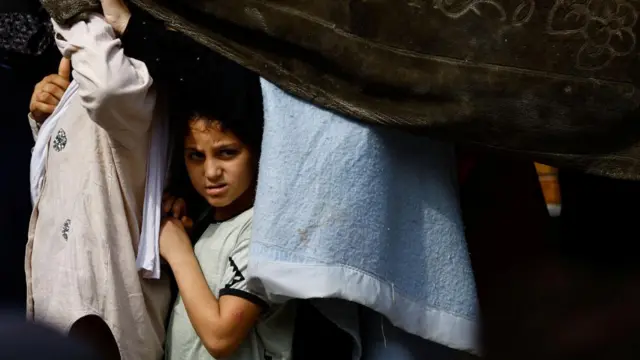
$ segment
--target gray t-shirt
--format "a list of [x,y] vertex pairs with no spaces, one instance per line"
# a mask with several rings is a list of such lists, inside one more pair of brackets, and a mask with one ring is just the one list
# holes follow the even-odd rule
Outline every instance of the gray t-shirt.
[[[245,340],[228,360],[291,360],[291,353],[295,314],[294,304],[279,306],[268,304],[266,300],[253,293],[248,289],[245,275],[248,261],[253,209],[249,209],[236,217],[221,223],[210,225],[196,244],[194,250],[210,289],[218,296],[239,296],[265,308],[265,314],[251,331]],[[203,345],[190,322],[182,298],[178,296],[172,312],[167,335],[166,358],[170,360],[192,360],[213,359]]]

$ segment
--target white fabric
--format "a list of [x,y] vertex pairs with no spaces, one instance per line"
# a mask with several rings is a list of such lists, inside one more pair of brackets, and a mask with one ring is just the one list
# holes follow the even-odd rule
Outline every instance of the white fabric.
[[156,116],[152,125],[152,132],[147,170],[144,205],[143,210],[143,219],[141,233],[136,260],[136,264],[139,270],[141,270],[145,278],[160,279],[160,271],[159,232],[160,229],[162,213],[161,212],[163,191],[167,171],[169,138],[168,123],[163,117]]
[[[156,116],[152,123],[150,147],[147,165],[147,172],[141,232],[136,259],[136,265],[145,278],[160,279],[160,267],[159,234],[161,223],[161,207],[167,169],[169,137],[168,122],[162,117]],[[69,100],[78,91],[78,83],[73,81],[53,113],[41,128],[33,151],[31,165],[31,190],[32,200],[34,205],[40,192],[46,171],[45,166],[48,153],[48,144],[58,121],[68,106]],[[68,56],[77,48],[65,39],[56,38],[56,41],[62,52]],[[54,27],[58,33],[66,33],[59,25],[53,22]]]
[[44,323],[66,334],[78,320],[88,316],[98,316],[107,324],[118,346],[122,360],[158,360],[162,358],[165,335],[165,322],[170,300],[170,284],[167,275],[157,280],[144,279],[135,262],[141,233],[148,162],[157,98],[152,79],[144,63],[125,55],[120,41],[109,24],[100,16],[91,15],[86,21],[78,21],[70,27],[56,26],[56,42],[62,54],[71,58],[73,79],[78,82],[78,89],[67,108],[61,113],[49,142],[49,151],[46,157],[44,180],[31,217],[25,260],[27,295],[27,319]]
[[78,83],[74,80],[68,87],[58,105],[52,114],[46,120],[40,129],[33,150],[30,165],[30,186],[32,203],[36,204],[40,194],[42,187],[46,170],[46,162],[48,154],[49,142],[52,136],[57,123],[62,116],[69,105],[70,101],[77,92],[78,88]]
[[[157,116],[152,125],[152,133],[148,163],[141,233],[136,260],[136,265],[145,278],[160,279],[159,231],[161,222],[161,210],[164,187],[165,175],[167,171],[169,137],[168,122]],[[48,155],[49,143],[58,121],[64,114],[73,96],[77,93],[78,83],[73,81],[65,93],[56,109],[44,123],[38,133],[32,155],[30,168],[31,182],[31,196],[33,204],[37,202],[43,183],[46,170],[46,160]]]
[[[163,118],[156,117],[153,122],[146,182],[141,233],[136,260],[136,265],[145,278],[160,279],[159,231],[161,224],[161,215],[162,198],[165,182],[165,174],[167,173],[169,137],[168,124]],[[39,131],[33,151],[31,161],[31,194],[33,205],[37,200],[41,190],[46,170],[46,161],[48,154],[48,145],[58,120],[64,115],[64,110],[68,107],[69,101],[77,92],[78,84],[74,81],[68,88],[55,111],[45,122]]]
[[[259,306],[265,306],[265,313],[234,352],[224,360],[292,360],[292,347],[295,318],[295,305],[292,301],[283,306],[269,304],[257,295],[247,286],[245,274],[249,258],[249,249],[253,209],[250,209],[235,217],[226,221],[210,225],[194,246],[194,252],[211,291],[219,299],[223,296],[236,296],[252,302]],[[207,351],[190,321],[183,299],[179,294],[174,305],[167,331],[166,360],[211,360],[214,358]]]

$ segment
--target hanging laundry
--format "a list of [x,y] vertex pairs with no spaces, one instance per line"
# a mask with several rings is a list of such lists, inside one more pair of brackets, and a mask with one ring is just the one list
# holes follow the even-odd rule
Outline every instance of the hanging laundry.
[[293,298],[335,298],[349,300],[369,307],[383,314],[396,326],[408,332],[457,349],[478,352],[477,335],[477,303],[473,274],[471,270],[458,203],[456,165],[451,146],[397,131],[362,125],[297,99],[263,79],[262,85],[265,113],[265,130],[259,176],[249,270],[250,282],[274,300]]
[[[155,136],[162,133],[162,127],[154,131],[155,124],[160,121],[153,82],[143,63],[125,56],[114,31],[101,16],[91,15],[88,21],[80,21],[68,27],[55,24],[56,40],[62,55],[71,59],[74,80],[71,92],[77,83],[77,92],[68,94],[68,108],[63,101],[59,111],[40,128],[32,113],[29,119],[36,131],[51,128],[38,134],[33,160],[34,209],[31,220],[26,255],[27,289],[27,312],[29,319],[47,323],[64,332],[73,331],[74,324],[93,317],[107,325],[118,346],[123,359],[156,359],[163,354],[164,322],[169,306],[169,283],[166,276],[158,280],[143,279],[136,266],[136,248],[142,240],[143,215],[151,216],[143,204],[151,197],[145,191],[156,191],[155,201],[150,204],[157,206],[155,224],[159,224],[160,201],[164,178],[162,146],[155,146]],[[71,69],[62,70],[60,77],[68,81]],[[149,266],[159,265],[159,253]],[[150,144],[158,152],[149,157]]]

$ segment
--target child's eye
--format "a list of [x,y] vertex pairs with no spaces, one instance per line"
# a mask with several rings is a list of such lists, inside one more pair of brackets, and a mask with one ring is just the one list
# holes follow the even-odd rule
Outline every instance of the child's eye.
[[188,159],[192,160],[196,160],[199,161],[204,159],[204,154],[199,152],[197,152],[191,151],[193,152],[188,152],[187,155]]
[[235,156],[239,153],[239,151],[235,149],[221,149],[219,152],[219,156],[223,157],[224,158],[231,158]]

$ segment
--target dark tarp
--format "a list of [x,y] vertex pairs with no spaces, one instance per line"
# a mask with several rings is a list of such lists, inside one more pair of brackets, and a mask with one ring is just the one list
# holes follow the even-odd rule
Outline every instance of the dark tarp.
[[554,165],[567,165],[592,173],[621,178],[640,179],[640,119],[638,115],[640,92],[636,93],[640,67],[636,41],[638,0],[405,0],[133,0],[136,4],[202,43],[249,68],[286,90],[316,104],[369,123],[400,127],[438,138],[509,152]]

